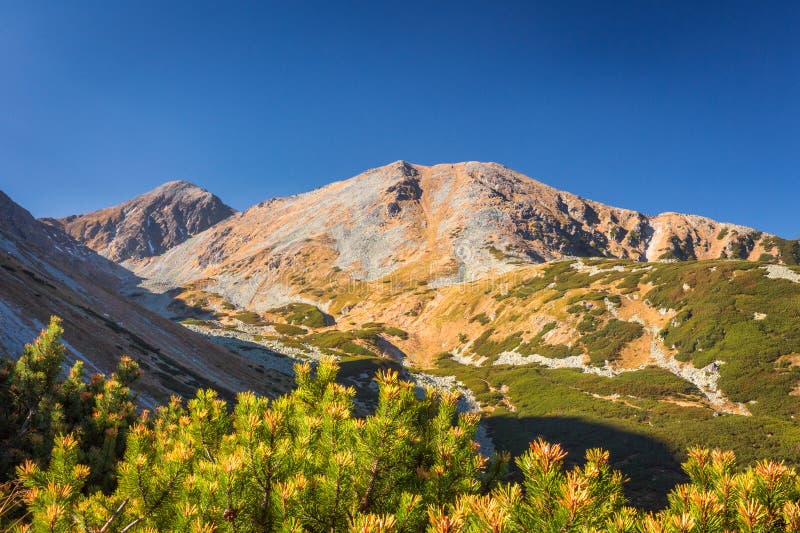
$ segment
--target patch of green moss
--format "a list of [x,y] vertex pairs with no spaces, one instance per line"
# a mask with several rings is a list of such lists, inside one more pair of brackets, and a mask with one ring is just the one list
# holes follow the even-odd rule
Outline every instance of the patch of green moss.
[[505,259],[506,258],[506,254],[497,248],[493,246],[489,246],[488,249],[489,252],[496,260],[501,261]]

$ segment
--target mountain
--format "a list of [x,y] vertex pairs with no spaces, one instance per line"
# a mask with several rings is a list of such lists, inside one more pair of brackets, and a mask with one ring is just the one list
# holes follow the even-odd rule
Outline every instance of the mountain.
[[[695,443],[733,449],[746,461],[768,456],[798,463],[794,417],[800,416],[800,342],[793,317],[800,315],[799,244],[748,228],[693,215],[667,213],[651,216],[594,202],[548,186],[498,164],[473,162],[426,167],[400,161],[303,194],[269,200],[229,217],[160,254],[125,263],[141,279],[138,287],[130,289],[133,299],[176,320],[217,343],[291,380],[291,363],[331,354],[340,360],[347,385],[355,385],[360,402],[375,365],[393,366],[422,385],[458,389],[464,396],[463,409],[482,412],[484,427],[497,447],[519,453],[536,434],[564,443],[575,457],[590,447],[608,447],[631,480],[631,490],[640,504],[657,505],[668,487],[681,480],[680,451]],[[183,309],[197,309],[206,317],[192,318]],[[166,309],[163,294],[174,300]]]
[[50,315],[58,315],[64,319],[66,345],[70,361],[83,360],[88,371],[108,373],[114,370],[120,355],[131,355],[145,372],[138,386],[143,403],[149,406],[174,394],[190,395],[199,386],[213,386],[229,397],[241,390],[254,388],[266,393],[273,393],[264,377],[250,362],[175,323],[139,306],[120,294],[120,279],[130,279],[132,274],[79,243],[56,226],[39,221],[0,191],[0,356],[17,358],[25,343],[31,342],[48,321]]
[[[355,387],[358,412],[368,410],[374,398],[371,378],[376,368],[392,367],[423,386],[458,390],[463,395],[460,409],[483,414],[483,444],[519,453],[537,434],[562,443],[578,458],[588,447],[610,448],[639,503],[658,506],[669,486],[681,480],[681,452],[694,443],[734,450],[746,462],[769,456],[799,465],[797,419],[800,415],[800,278],[798,242],[698,216],[667,213],[652,216],[595,202],[558,190],[495,163],[462,163],[426,167],[400,161],[300,195],[269,200],[227,217],[157,255],[129,256],[105,274],[117,284],[108,291],[137,309],[145,307],[202,336],[230,355],[224,363],[205,347],[180,360],[198,376],[225,383],[237,371],[241,384],[271,388],[292,384],[292,363],[334,355],[342,367],[340,382]],[[83,243],[109,256],[107,242],[85,239]],[[141,218],[126,231],[142,236],[148,221]],[[70,239],[69,249],[89,252]],[[59,233],[60,223],[51,223],[48,231]],[[203,373],[211,360],[216,373]],[[161,374],[182,374],[155,366]],[[77,262],[87,266],[102,257]]]
[[[296,299],[300,290],[312,287],[320,290],[332,277],[344,272],[353,279],[371,281],[383,278],[414,278],[432,287],[450,285],[512,270],[521,265],[574,257],[606,257],[642,261],[729,258],[756,259],[778,248],[775,237],[741,226],[718,222],[698,216],[667,213],[654,216],[608,206],[555,189],[495,163],[460,163],[426,167],[400,161],[304,194],[266,201],[223,221],[161,255],[137,262],[132,268],[156,287],[175,287],[206,279],[216,292],[240,307],[261,311]],[[306,299],[327,305],[324,295]]]
[[81,215],[74,215],[60,219],[47,219],[48,223],[61,227],[67,233],[105,257],[119,263],[139,260],[143,258],[158,255],[234,214],[235,210],[224,204],[218,197],[186,181],[170,181],[151,191],[118,205]]

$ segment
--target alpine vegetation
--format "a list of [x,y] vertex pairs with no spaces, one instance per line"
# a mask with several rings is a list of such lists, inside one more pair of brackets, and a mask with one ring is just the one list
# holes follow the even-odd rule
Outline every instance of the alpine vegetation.
[[0,432],[4,452],[0,526],[7,531],[54,532],[143,532],[166,531],[207,532],[529,532],[548,531],[659,532],[798,531],[800,527],[800,480],[796,471],[780,462],[761,461],[743,470],[731,452],[691,448],[683,467],[690,481],[674,488],[663,511],[646,513],[628,505],[623,492],[624,476],[610,467],[608,451],[589,449],[582,464],[566,469],[563,447],[537,438],[514,462],[513,475],[508,476],[509,455],[482,456],[474,439],[478,416],[456,413],[456,395],[428,389],[420,398],[412,385],[390,370],[377,375],[378,399],[374,413],[360,418],[353,415],[354,389],[336,382],[338,365],[327,357],[314,368],[305,363],[295,367],[297,387],[292,392],[272,400],[245,391],[230,406],[212,390],[200,390],[187,403],[176,397],[154,411],[135,412],[135,397],[128,387],[139,373],[135,362],[124,357],[113,375],[85,377],[79,362],[66,373],[61,324],[55,317],[34,343],[27,345],[17,363],[4,361],[0,384],[3,409]]

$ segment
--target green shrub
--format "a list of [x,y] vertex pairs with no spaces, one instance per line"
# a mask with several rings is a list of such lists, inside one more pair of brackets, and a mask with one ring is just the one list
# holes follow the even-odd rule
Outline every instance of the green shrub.
[[783,262],[790,265],[796,265],[800,264],[800,240],[789,240],[776,237],[768,237],[763,239],[762,243],[766,252],[772,252],[774,249],[777,253],[775,255]]
[[596,331],[598,322],[596,318],[591,314],[586,314],[577,326],[578,331],[582,333],[586,333]]
[[592,363],[598,365],[602,365],[606,360],[612,361],[618,358],[622,349],[628,343],[641,337],[643,333],[643,327],[640,323],[622,321],[617,319],[611,319],[604,327],[597,331],[581,337],[581,342],[586,348]]
[[[123,456],[129,429],[138,416],[131,385],[140,377],[139,363],[126,356],[121,357],[115,371],[108,376],[97,373],[87,375],[83,361],[77,361],[67,368],[67,350],[62,341],[63,330],[60,318],[52,316],[48,325],[34,342],[26,345],[16,361],[0,358],[0,451],[0,530],[9,531],[11,522],[4,521],[4,513],[16,510],[5,505],[6,490],[16,487],[6,482],[13,478],[15,467],[26,471],[37,464],[58,463],[58,457],[50,458],[51,447],[67,434],[73,458],[79,457],[89,467],[80,473],[82,484],[92,491],[112,491],[116,483],[116,461]],[[55,505],[68,504],[67,500],[54,500]]]
[[290,324],[275,323],[273,326],[278,333],[282,335],[296,336],[308,334],[308,330],[304,328]]
[[234,318],[246,324],[251,325],[265,325],[265,323],[261,316],[258,313],[250,311],[242,311],[235,314]]
[[408,332],[396,327],[388,327],[384,329],[385,333],[403,340],[407,340],[409,336]]
[[[731,400],[747,403],[756,399],[748,408],[753,412],[785,417],[800,415],[800,400],[788,394],[796,385],[798,377],[791,372],[776,373],[775,363],[781,355],[800,352],[800,333],[792,317],[800,315],[800,285],[786,280],[769,280],[758,263],[739,261],[735,262],[704,262],[680,265],[660,265],[649,274],[648,279],[655,285],[645,296],[656,307],[677,309],[676,322],[663,332],[664,344],[676,347],[678,359],[692,362],[698,369],[718,360],[725,362],[720,369],[720,387]],[[753,321],[755,312],[765,312],[769,314],[764,321]],[[695,288],[688,293],[681,288],[684,283]]]
[[291,303],[279,308],[273,309],[268,312],[282,316],[288,324],[303,326],[310,328],[319,328],[334,324],[332,318],[327,315],[314,305],[303,303]]
[[478,322],[482,325],[486,325],[491,321],[485,313],[481,313],[474,316],[470,319],[470,323],[474,322]]
[[505,351],[512,351],[522,342],[521,333],[516,333],[501,340],[497,341],[490,340],[491,335],[493,334],[494,330],[490,328],[473,341],[471,348],[474,353],[478,355],[491,358],[496,356]]
[[[326,350],[332,350],[351,355],[377,356],[381,354],[381,350],[377,347],[378,337],[380,331],[375,329],[363,329],[359,330],[340,331],[334,330],[309,334],[303,338],[304,342]],[[367,346],[354,342],[357,340],[362,342]]]

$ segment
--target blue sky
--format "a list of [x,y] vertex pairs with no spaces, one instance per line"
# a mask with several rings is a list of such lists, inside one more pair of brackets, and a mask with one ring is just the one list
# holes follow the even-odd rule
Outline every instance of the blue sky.
[[702,214],[795,238],[800,236],[800,30],[800,2],[661,2],[644,0],[635,2],[320,2],[234,3],[170,2],[2,2],[0,15],[0,188],[38,216],[60,216],[115,204],[170,179],[188,179],[214,192],[239,210],[268,198],[301,192],[400,159],[423,164],[470,160],[497,161],[552,185],[595,200],[652,213],[670,210]]

